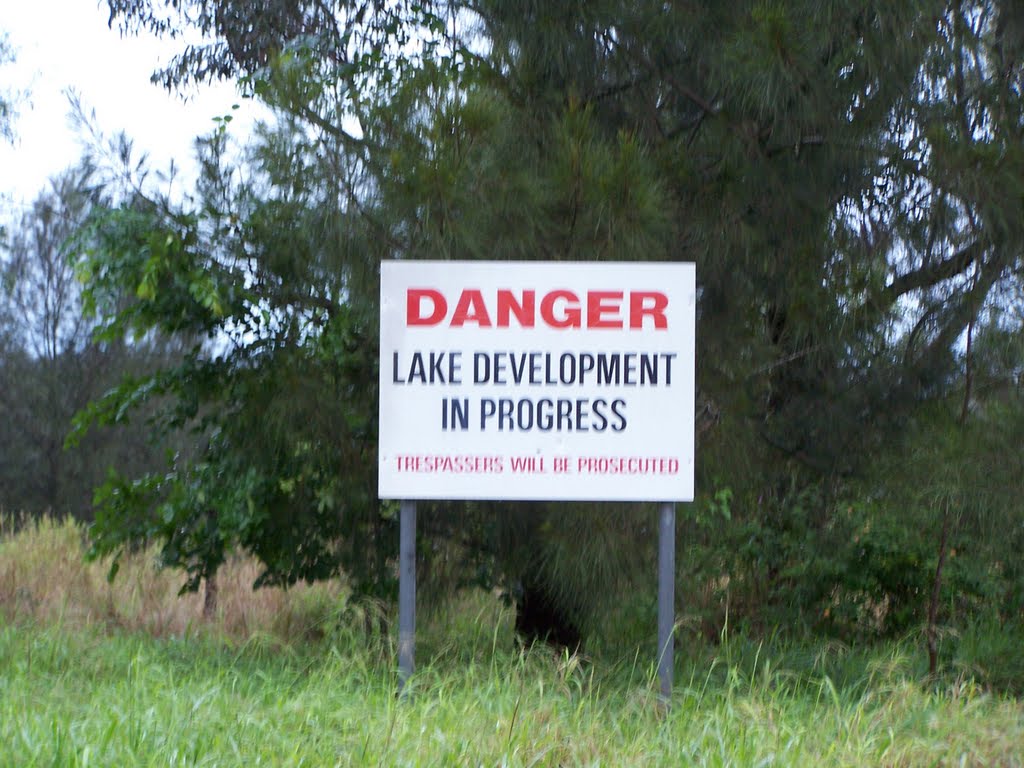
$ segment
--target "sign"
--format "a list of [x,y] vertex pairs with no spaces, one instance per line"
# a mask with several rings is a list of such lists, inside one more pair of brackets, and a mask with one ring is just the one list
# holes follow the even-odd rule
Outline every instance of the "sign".
[[691,501],[694,487],[695,269],[691,263],[463,262],[394,261],[381,265],[379,492],[380,498],[635,501]]

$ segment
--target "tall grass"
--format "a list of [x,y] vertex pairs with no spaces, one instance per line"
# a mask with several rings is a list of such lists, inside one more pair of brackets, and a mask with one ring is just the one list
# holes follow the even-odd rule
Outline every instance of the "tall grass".
[[84,526],[70,519],[60,520],[49,517],[19,519],[4,514],[0,518],[0,615],[10,620],[83,627],[98,625],[157,636],[186,636],[205,632],[241,642],[260,632],[290,642],[318,635],[343,604],[344,590],[340,584],[298,585],[289,589],[251,589],[260,569],[252,559],[233,558],[218,573],[217,615],[210,621],[202,621],[202,593],[178,594],[183,581],[182,573],[161,569],[154,549],[137,552],[124,557],[115,580],[109,581],[110,560],[85,561],[86,533]]
[[386,636],[372,633],[380,616],[353,613],[340,586],[250,592],[255,565],[238,560],[222,578],[220,615],[207,625],[200,620],[200,598],[177,599],[177,578],[155,568],[152,552],[132,556],[112,585],[106,582],[106,565],[81,563],[82,530],[73,524],[42,520],[23,526],[0,540],[0,766],[250,766],[254,765],[563,766],[585,765],[808,766],[1024,765],[1024,707],[1017,699],[985,689],[964,672],[938,682],[921,676],[922,655],[910,644],[858,650],[836,644],[792,645],[724,636],[715,648],[680,642],[676,689],[669,709],[658,699],[654,665],[645,650],[623,658],[587,657],[538,649],[518,650],[511,640],[511,615],[498,601],[483,593],[466,594],[423,619],[417,652],[420,663],[405,700],[396,699],[393,648]]
[[575,657],[536,651],[515,652],[493,644],[471,650],[468,661],[434,660],[413,676],[410,699],[396,700],[393,667],[357,645],[326,643],[311,651],[298,647],[272,648],[255,641],[234,649],[206,638],[188,640],[49,628],[7,626],[0,635],[0,766],[62,765],[357,766],[542,765],[857,766],[1020,765],[1024,741],[1024,708],[1015,700],[993,696],[968,683],[936,691],[882,667],[868,684],[843,689],[824,676],[802,678],[775,668],[766,657],[751,677],[731,668],[690,671],[665,712],[647,675],[630,676],[625,666],[608,668]]

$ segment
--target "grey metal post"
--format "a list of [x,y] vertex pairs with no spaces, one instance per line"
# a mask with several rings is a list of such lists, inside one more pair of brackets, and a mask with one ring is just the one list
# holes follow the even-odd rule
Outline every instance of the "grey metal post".
[[670,702],[673,680],[674,650],[673,633],[675,622],[674,589],[675,583],[675,503],[664,503],[660,506],[659,535],[658,589],[658,667],[661,696],[665,703]]
[[399,635],[398,646],[399,680],[398,685],[399,693],[403,695],[406,683],[414,671],[416,600],[415,544],[416,540],[416,501],[402,500],[400,507],[399,597]]

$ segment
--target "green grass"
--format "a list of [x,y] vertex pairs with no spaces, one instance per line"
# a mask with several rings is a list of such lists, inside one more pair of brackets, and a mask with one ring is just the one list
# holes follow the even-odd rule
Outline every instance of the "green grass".
[[422,615],[410,699],[397,701],[394,650],[384,631],[391,613],[382,606],[350,604],[338,585],[251,592],[256,565],[234,560],[221,576],[220,607],[213,620],[201,619],[199,597],[177,598],[180,576],[155,569],[151,551],[130,556],[113,585],[105,581],[106,563],[82,563],[83,531],[76,524],[43,519],[15,528],[0,515],[0,766],[476,766],[673,765],[724,766],[847,766],[1024,765],[1024,704],[1002,691],[1022,690],[1021,631],[979,620],[950,639],[943,678],[927,679],[920,642],[858,648],[820,642],[756,641],[728,634],[713,646],[684,633],[677,643],[676,687],[669,710],[661,706],[653,673],[653,646],[635,650],[609,645],[589,657],[514,649],[510,614],[495,597],[476,591]]
[[0,766],[329,765],[795,765],[1021,765],[1024,748],[1024,707],[1016,700],[993,695],[966,681],[938,687],[923,685],[909,674],[911,665],[898,649],[837,661],[862,675],[839,686],[826,674],[780,667],[764,651],[747,672],[719,658],[693,665],[687,661],[667,714],[660,706],[644,661],[610,664],[540,651],[512,652],[482,631],[455,646],[439,643],[437,626],[427,632],[437,654],[412,679],[410,700],[395,700],[395,676],[388,647],[366,647],[349,633],[300,650],[259,635],[240,647],[208,639],[178,639],[19,624],[0,631]]

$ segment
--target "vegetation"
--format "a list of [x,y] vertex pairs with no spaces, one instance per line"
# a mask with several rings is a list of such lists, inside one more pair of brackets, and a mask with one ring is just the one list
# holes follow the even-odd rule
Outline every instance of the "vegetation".
[[[273,587],[343,578],[355,602],[389,600],[394,594],[395,509],[375,489],[378,264],[385,259],[695,260],[699,283],[697,501],[682,514],[678,578],[681,633],[715,642],[729,625],[746,635],[863,643],[917,637],[935,674],[953,663],[954,637],[980,621],[1013,628],[1024,618],[1021,437],[1024,433],[1024,187],[1024,13],[1009,0],[709,2],[388,2],[110,0],[111,23],[127,34],[182,35],[183,53],[155,78],[170,90],[225,77],[274,113],[244,148],[234,146],[228,116],[197,144],[200,180],[184,193],[158,191],[119,149],[94,188],[92,164],[59,182],[8,236],[2,254],[0,431],[18,429],[0,458],[0,501],[15,508],[69,510],[92,521],[89,552],[115,569],[141,547],[157,546],[162,564],[182,570],[185,590],[196,590],[241,556],[259,564],[254,584]],[[545,605],[552,631],[601,647],[608,611],[621,608],[646,627],[651,613],[652,510],[638,506],[436,504],[422,505],[419,553],[424,594],[438,602],[474,584],[519,605]],[[49,304],[50,289],[73,272],[81,284],[66,303]],[[31,323],[48,306],[66,307],[76,341],[57,322]],[[70,441],[80,452],[60,455],[58,437],[77,407]],[[95,383],[77,372],[97,363]]]
[[241,644],[258,636],[280,645],[323,637],[323,624],[352,610],[345,618],[358,619],[367,613],[369,606],[347,608],[341,584],[298,585],[287,592],[275,589],[252,591],[252,583],[258,573],[258,565],[250,560],[233,559],[221,572],[218,611],[204,616],[200,595],[179,595],[180,576],[159,566],[159,558],[153,549],[136,552],[125,558],[117,580],[108,580],[109,562],[86,562],[86,526],[69,518],[62,521],[47,517],[33,519],[5,516],[0,522],[0,610],[7,625],[51,627],[167,638],[194,639],[208,633],[220,640]]
[[[25,94],[13,93],[5,87],[0,93],[0,139],[9,142],[14,139],[14,129],[13,124],[17,114],[18,101]],[[0,30],[0,68],[9,65],[16,59],[7,34]]]
[[492,595],[465,593],[429,615],[420,639],[421,666],[412,680],[410,698],[396,701],[391,641],[336,591],[323,588],[251,591],[246,583],[256,564],[231,562],[222,577],[222,603],[217,619],[203,622],[197,601],[176,598],[169,574],[157,570],[153,552],[132,554],[114,585],[104,581],[101,564],[81,564],[82,528],[46,520],[13,530],[8,519],[0,548],[0,765],[372,765],[657,765],[682,763],[697,765],[1021,765],[1024,715],[1020,701],[985,683],[985,662],[1013,660],[1023,635],[980,626],[961,639],[955,670],[938,679],[923,680],[924,654],[915,644],[889,643],[867,650],[779,641],[751,642],[725,632],[716,645],[688,642],[681,649],[677,687],[669,711],[661,706],[652,662],[637,654],[568,655],[543,648],[521,650],[512,642],[512,614]]
[[140,373],[177,357],[181,341],[164,338],[104,340],[94,337],[95,323],[83,310],[81,288],[73,267],[77,249],[90,246],[82,231],[92,216],[114,204],[116,188],[88,158],[79,165],[57,175],[14,222],[6,242],[0,242],[0,441],[5,446],[0,458],[0,499],[26,510],[66,510],[80,519],[92,519],[92,490],[106,479],[112,465],[133,473],[154,465],[162,450],[155,448],[142,429],[124,430],[117,434],[96,430],[76,453],[64,451],[64,443],[75,414],[118,383],[121,377]]
[[593,765],[602,764],[657,765],[681,761],[694,765],[863,765],[1020,764],[1022,705],[992,696],[967,683],[932,693],[907,680],[899,652],[860,663],[861,685],[838,689],[820,670],[802,676],[775,668],[769,655],[750,678],[734,667],[718,666],[710,680],[698,669],[665,715],[643,677],[622,669],[598,671],[573,657],[559,660],[539,651],[513,653],[480,648],[474,665],[435,660],[414,679],[411,701],[396,701],[390,671],[363,648],[333,646],[317,657],[293,651],[269,653],[257,644],[233,650],[201,643],[99,637],[90,633],[8,627],[0,632],[0,656],[4,666],[0,761],[7,765],[177,764],[206,765],[375,765]]
[[[382,764],[1021,765],[1024,615],[1024,216],[1024,11],[1009,0],[651,2],[212,0],[109,0],[110,23],[125,33],[179,38],[183,52],[154,78],[179,93],[206,79],[227,78],[273,113],[243,147],[232,136],[230,114],[196,144],[199,181],[189,189],[157,186],[124,137],[98,146],[0,229],[0,504],[27,514],[0,520],[0,764]],[[679,521],[676,691],[667,710],[654,686],[653,509],[640,505],[422,503],[418,547],[424,614],[410,699],[396,701],[391,620],[395,588],[396,508],[375,489],[378,274],[383,259],[694,260],[698,275],[698,496]],[[584,638],[580,653],[514,642],[515,627]],[[0,139],[9,138],[19,95],[0,90]]]

